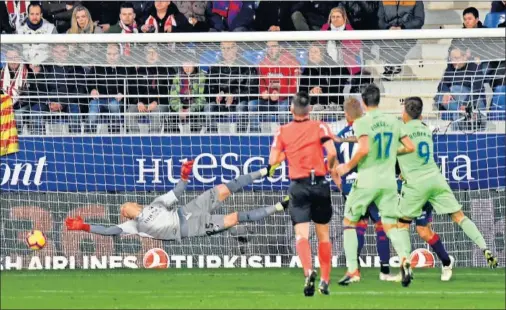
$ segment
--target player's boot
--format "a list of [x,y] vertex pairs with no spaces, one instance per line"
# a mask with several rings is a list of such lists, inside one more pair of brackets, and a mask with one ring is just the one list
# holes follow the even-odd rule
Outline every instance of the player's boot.
[[498,265],[498,261],[497,259],[490,250],[486,249],[485,251],[484,249],[484,254],[488,264],[490,268],[496,268]]
[[350,283],[359,282],[361,278],[359,270],[357,269],[356,271],[352,273],[348,272],[345,275],[338,283],[338,284],[342,286],[346,286],[350,284]]
[[319,293],[324,295],[328,295],[330,294],[329,289],[329,283],[326,282],[322,280],[320,282],[319,289]]
[[289,195],[286,195],[281,202],[280,202],[284,209],[285,210],[287,210],[289,205]]
[[274,175],[275,171],[281,164],[276,164],[274,165],[269,165],[266,167],[267,171],[267,176],[272,177]]
[[455,259],[453,256],[449,256],[450,260],[450,264],[447,266],[442,266],[441,282],[442,281],[448,281],[451,279],[452,275],[452,269],[454,265],[455,261]]
[[307,276],[305,280],[304,291],[304,295],[308,297],[314,296],[315,288],[315,282],[317,275],[316,271],[311,271],[311,273]]
[[380,281],[395,282],[401,282],[402,280],[402,276],[400,273],[393,275],[394,274],[389,274],[381,273],[380,271],[380,275],[379,277]]
[[401,283],[403,287],[408,287],[411,282],[412,278],[412,271],[410,262],[406,259],[405,258],[401,264],[401,274],[402,278]]

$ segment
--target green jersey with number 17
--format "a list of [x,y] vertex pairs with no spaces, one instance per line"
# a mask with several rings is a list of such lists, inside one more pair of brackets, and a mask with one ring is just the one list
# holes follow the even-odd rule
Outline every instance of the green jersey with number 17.
[[406,123],[404,128],[407,134],[414,144],[415,152],[403,155],[398,157],[399,165],[403,179],[411,183],[415,183],[441,174],[439,169],[434,160],[434,150],[431,130],[420,120],[412,120]]
[[402,122],[392,115],[384,114],[378,110],[372,110],[354,122],[353,127],[357,139],[364,135],[368,135],[369,145],[369,152],[358,164],[358,170],[356,182],[356,186],[360,188],[393,189],[397,189],[395,172],[395,168],[397,157],[397,151],[400,139],[405,136]]

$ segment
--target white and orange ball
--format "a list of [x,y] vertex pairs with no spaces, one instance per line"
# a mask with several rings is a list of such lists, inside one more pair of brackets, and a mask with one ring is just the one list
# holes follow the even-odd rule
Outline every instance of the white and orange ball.
[[153,248],[146,252],[143,258],[143,264],[144,268],[151,269],[164,269],[168,268],[168,263],[169,259],[168,255],[163,249],[157,248]]
[[424,248],[414,250],[411,254],[411,264],[412,268],[433,268],[435,265],[435,258],[433,254],[428,250]]
[[42,231],[38,230],[33,230],[27,235],[26,240],[26,242],[29,248],[33,250],[40,250],[45,247],[47,241],[46,237]]

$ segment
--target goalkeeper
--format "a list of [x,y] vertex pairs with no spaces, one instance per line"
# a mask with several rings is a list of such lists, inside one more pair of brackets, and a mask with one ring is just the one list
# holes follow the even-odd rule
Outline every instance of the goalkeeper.
[[[485,240],[476,226],[469,218],[465,216],[460,205],[452,192],[450,187],[434,161],[432,131],[420,121],[423,107],[423,103],[420,97],[410,97],[405,100],[404,111],[402,117],[406,125],[404,129],[415,145],[416,153],[399,156],[398,161],[404,182],[402,188],[399,204],[399,210],[401,218],[398,223],[399,229],[407,229],[413,218],[421,217],[424,205],[429,202],[438,214],[450,214],[453,221],[459,225],[464,232],[483,252],[488,264],[492,268],[497,267],[498,263],[497,259],[487,247]],[[450,272],[448,279],[452,276]]]
[[242,175],[226,184],[222,184],[206,191],[182,207],[172,207],[178,202],[186,187],[192,169],[193,161],[188,161],[183,164],[181,172],[181,179],[173,190],[156,198],[149,206],[143,206],[134,202],[126,202],[121,207],[121,214],[130,220],[121,224],[107,227],[85,223],[82,218],[67,218],[65,224],[68,230],[75,230],[84,231],[96,234],[110,236],[124,234],[134,234],[144,237],[165,240],[175,240],[179,241],[183,238],[202,236],[210,236],[224,231],[241,223],[258,221],[279,211],[283,211],[288,205],[288,201],[277,203],[276,205],[247,211],[236,212],[225,215],[211,215],[212,211],[222,206],[224,201],[233,193],[252,183],[256,180],[272,174],[276,167],[269,166],[246,175]]

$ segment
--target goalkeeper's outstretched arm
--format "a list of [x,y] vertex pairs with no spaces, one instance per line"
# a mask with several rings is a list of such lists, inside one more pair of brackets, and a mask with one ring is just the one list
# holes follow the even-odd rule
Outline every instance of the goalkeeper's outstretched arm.
[[123,233],[123,229],[116,225],[108,227],[99,225],[92,225],[85,223],[83,219],[79,216],[76,218],[70,218],[70,217],[66,219],[65,224],[68,230],[75,230],[84,231],[92,233],[106,236],[110,236],[119,235]]

